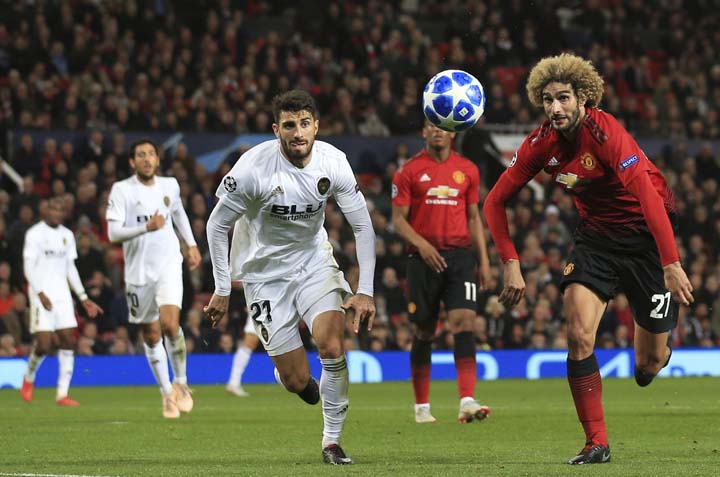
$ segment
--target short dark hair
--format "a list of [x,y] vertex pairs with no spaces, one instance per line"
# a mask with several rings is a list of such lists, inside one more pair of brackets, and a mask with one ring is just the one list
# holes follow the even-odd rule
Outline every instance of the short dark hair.
[[277,124],[279,120],[280,113],[283,111],[296,112],[304,110],[309,112],[315,120],[317,117],[317,107],[314,99],[307,91],[294,89],[277,95],[272,99],[272,106],[274,121]]
[[142,138],[135,141],[130,145],[129,152],[129,158],[134,160],[135,156],[135,152],[137,147],[144,144],[148,144],[152,145],[155,151],[157,156],[159,157],[160,153],[158,146],[151,140],[146,138]]

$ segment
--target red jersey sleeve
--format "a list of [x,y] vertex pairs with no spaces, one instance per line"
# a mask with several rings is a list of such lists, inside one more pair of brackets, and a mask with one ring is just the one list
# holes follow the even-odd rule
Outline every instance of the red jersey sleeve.
[[624,186],[639,202],[647,225],[657,245],[661,260],[662,267],[678,261],[679,257],[671,224],[664,206],[664,201],[652,182],[650,176],[651,168],[649,160],[631,135],[612,118],[608,121],[609,129],[609,155],[604,155],[609,162],[610,166]]
[[542,169],[542,158],[535,150],[535,143],[539,140],[539,136],[534,133],[526,139],[515,154],[508,168],[501,176],[488,195],[483,206],[483,212],[489,229],[499,255],[504,262],[511,259],[519,259],[518,254],[510,237],[505,204],[510,199]]
[[411,179],[409,171],[407,167],[403,167],[394,174],[392,185],[392,204],[399,206],[411,206]]

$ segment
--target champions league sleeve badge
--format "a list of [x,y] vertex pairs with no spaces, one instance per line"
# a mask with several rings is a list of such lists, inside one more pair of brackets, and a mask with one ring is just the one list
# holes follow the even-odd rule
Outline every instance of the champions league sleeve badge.
[[237,183],[234,177],[230,176],[226,176],[223,181],[223,185],[225,189],[228,193],[230,193],[234,192],[237,188]]
[[321,195],[325,195],[329,189],[331,184],[329,178],[325,177],[323,177],[318,181],[317,186],[318,191]]

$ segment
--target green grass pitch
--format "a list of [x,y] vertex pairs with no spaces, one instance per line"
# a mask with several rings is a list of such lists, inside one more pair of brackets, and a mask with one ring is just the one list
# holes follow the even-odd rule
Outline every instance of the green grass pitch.
[[322,465],[320,449],[322,423],[320,406],[310,407],[276,385],[246,386],[251,396],[245,399],[227,395],[221,386],[196,386],[194,411],[173,422],[161,417],[161,399],[156,387],[71,389],[71,396],[83,403],[79,408],[59,408],[53,403],[54,389],[37,389],[32,404],[22,403],[17,390],[0,390],[0,475],[60,474],[117,476],[278,475],[427,475],[538,476],[561,475],[633,476],[720,475],[720,381],[715,378],[659,379],[643,390],[627,379],[604,380],[604,401],[612,454],[612,463],[575,468],[562,464],[583,446],[583,436],[565,380],[502,380],[477,383],[477,398],[492,407],[491,419],[481,423],[457,424],[457,392],[453,381],[433,382],[431,389],[432,412],[439,421],[435,424],[416,425],[413,418],[410,383],[356,384],[350,387],[351,404],[342,444],[357,465],[338,468]]

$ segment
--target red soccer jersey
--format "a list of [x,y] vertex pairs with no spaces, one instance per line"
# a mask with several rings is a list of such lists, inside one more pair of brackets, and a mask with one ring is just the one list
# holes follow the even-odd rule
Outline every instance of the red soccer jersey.
[[[553,129],[548,121],[529,135],[521,145],[504,175],[517,187],[523,185],[532,179],[541,169],[550,174],[553,181],[561,185],[572,195],[580,217],[579,229],[598,233],[611,239],[650,231],[638,198],[629,192],[628,185],[644,173],[649,176],[651,185],[662,200],[662,204],[653,205],[671,216],[676,212],[674,197],[657,167],[651,162],[628,132],[609,114],[593,108],[586,108],[586,116],[575,141],[570,143],[565,140]],[[669,237],[659,237],[669,245],[661,248],[661,254],[671,258],[669,242],[674,244],[671,229]]]
[[393,179],[392,194],[392,204],[399,206],[409,206],[409,223],[414,230],[439,250],[471,247],[471,241],[467,221],[467,204],[477,204],[479,200],[479,188],[480,180],[478,168],[471,162],[453,151],[445,162],[439,163],[430,157],[426,150],[422,150],[397,171]]

